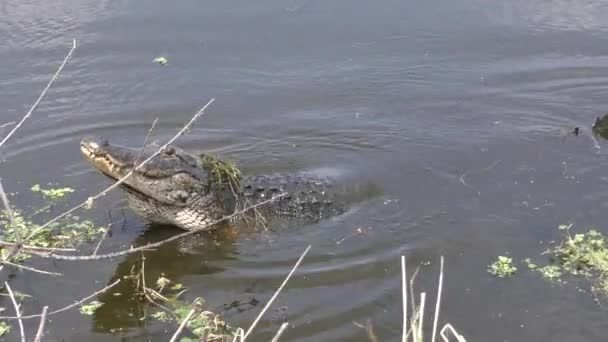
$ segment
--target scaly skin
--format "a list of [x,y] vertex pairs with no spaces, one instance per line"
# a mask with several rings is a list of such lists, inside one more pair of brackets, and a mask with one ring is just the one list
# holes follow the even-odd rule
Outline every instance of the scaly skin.
[[[130,176],[121,186],[126,193],[129,205],[136,213],[154,223],[169,224],[188,230],[197,229],[207,226],[243,207],[258,203],[280,193],[285,192],[285,196],[272,203],[259,208],[263,216],[274,216],[293,217],[309,220],[316,220],[343,212],[333,202],[330,195],[326,190],[327,184],[312,177],[300,175],[277,175],[245,177],[240,182],[242,188],[233,190],[226,187],[220,187],[213,181],[212,172],[200,156],[195,156],[175,146],[169,146]],[[133,170],[134,166],[152,155],[152,153],[141,154],[138,150],[110,144],[106,139],[86,138],[81,141],[81,150],[88,161],[101,173],[114,180],[122,178]]]

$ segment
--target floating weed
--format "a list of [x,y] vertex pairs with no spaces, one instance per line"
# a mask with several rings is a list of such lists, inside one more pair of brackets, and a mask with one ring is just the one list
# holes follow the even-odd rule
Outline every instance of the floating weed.
[[605,236],[596,230],[591,229],[585,233],[571,234],[572,223],[569,225],[560,225],[558,229],[564,231],[564,239],[558,244],[542,253],[550,256],[550,260],[554,263],[543,267],[540,267],[530,261],[530,259],[526,259],[530,269],[538,271],[545,279],[562,282],[561,277],[564,273],[589,279],[593,279],[595,283],[592,288],[597,292],[608,295],[608,243]]
[[80,312],[85,315],[93,315],[97,309],[103,305],[105,303],[103,303],[99,301],[93,301],[88,304],[82,305],[80,308]]
[[45,198],[46,199],[50,201],[55,201],[59,199],[63,198],[70,193],[72,193],[75,191],[71,188],[66,187],[62,188],[58,188],[46,189],[41,188],[39,184],[35,184],[29,189],[32,191],[41,193]]
[[[28,240],[27,244],[32,246],[52,248],[74,247],[79,244],[92,241],[104,232],[103,227],[97,227],[92,221],[83,219],[74,215],[69,215],[62,219],[40,230],[41,225],[34,222],[33,216],[44,211],[48,211],[50,207],[74,191],[70,188],[61,188],[43,189],[39,185],[35,185],[30,188],[34,192],[42,194],[46,205],[39,209],[35,210],[32,215],[26,215],[20,210],[13,210],[15,225],[23,237],[27,236],[36,231],[37,233]],[[6,211],[0,212],[0,225],[4,226],[0,235],[3,241],[10,242],[16,240],[15,229],[10,222]],[[29,258],[28,254],[21,253],[14,257],[14,261],[23,261]],[[1,257],[6,257],[7,249],[4,248],[0,250]]]
[[513,264],[512,258],[504,256],[499,256],[497,261],[491,264],[488,270],[490,273],[499,277],[507,277],[513,275],[518,270]]

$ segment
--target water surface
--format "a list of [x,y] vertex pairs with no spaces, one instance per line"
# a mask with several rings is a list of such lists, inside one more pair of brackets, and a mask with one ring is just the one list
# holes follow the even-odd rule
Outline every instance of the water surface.
[[[511,254],[516,260],[537,256],[545,248],[543,242],[558,239],[557,225],[571,221],[581,228],[594,226],[601,230],[608,217],[607,143],[593,139],[588,130],[597,115],[605,113],[608,88],[608,5],[601,1],[415,1],[305,0],[140,2],[75,0],[49,1],[5,0],[0,5],[0,56],[1,122],[17,121],[27,111],[76,39],[79,48],[34,114],[2,150],[1,176],[16,205],[30,204],[34,197],[25,190],[33,183],[57,183],[77,189],[69,204],[75,204],[110,184],[89,166],[79,152],[78,140],[87,135],[103,135],[118,143],[140,147],[154,118],[160,119],[153,136],[158,143],[168,140],[212,96],[217,100],[179,145],[196,152],[211,152],[237,161],[247,173],[329,170],[347,180],[355,200],[347,214],[316,224],[266,232],[247,232],[232,238],[204,236],[194,241],[173,243],[148,254],[146,268],[151,280],[162,273],[188,287],[187,300],[202,296],[233,325],[248,327],[308,244],[313,246],[302,266],[257,328],[252,341],[268,341],[284,319],[292,324],[283,339],[298,341],[366,341],[365,332],[353,324],[370,319],[380,340],[398,341],[401,328],[400,255],[407,254],[410,270],[424,262],[417,284],[434,298],[439,255],[447,257],[442,316],[471,341],[600,341],[605,334],[605,310],[588,294],[567,286],[551,286],[524,269],[517,277],[500,281],[485,271],[497,255]],[[107,304],[90,318],[74,310],[53,317],[48,326],[49,341],[167,341],[175,327],[140,318],[145,307],[137,302],[105,297]],[[108,261],[74,263],[34,261],[36,266],[65,274],[60,279],[24,272],[10,278],[12,287],[33,297],[24,303],[25,313],[38,313],[43,305],[58,307],[84,297],[126,273],[139,255]],[[116,191],[85,213],[102,226],[115,220],[114,232],[101,249],[106,252],[171,236],[178,231],[167,227],[151,227],[127,209],[121,194]],[[228,309],[223,305],[253,298],[261,304]],[[160,55],[170,61],[165,67],[151,62]],[[583,129],[579,137],[566,134],[575,125]],[[34,332],[37,322],[31,320],[25,327]],[[17,339],[17,328],[5,340]]]

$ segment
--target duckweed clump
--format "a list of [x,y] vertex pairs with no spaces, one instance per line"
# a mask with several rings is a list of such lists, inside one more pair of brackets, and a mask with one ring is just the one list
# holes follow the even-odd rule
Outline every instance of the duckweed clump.
[[489,266],[488,272],[499,277],[508,277],[516,273],[517,269],[513,264],[513,259],[505,256],[499,256],[497,261],[496,261]]

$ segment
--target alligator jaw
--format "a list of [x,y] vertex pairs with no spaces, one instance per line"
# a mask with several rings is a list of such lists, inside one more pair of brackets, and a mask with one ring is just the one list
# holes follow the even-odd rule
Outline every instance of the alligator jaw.
[[92,138],[86,138],[81,141],[80,145],[81,151],[88,161],[99,171],[111,179],[117,180],[127,175],[133,168],[133,163],[132,161],[136,159],[135,151],[131,149],[117,146],[110,146],[105,138],[97,140]]

